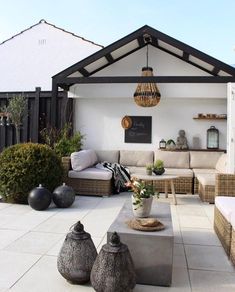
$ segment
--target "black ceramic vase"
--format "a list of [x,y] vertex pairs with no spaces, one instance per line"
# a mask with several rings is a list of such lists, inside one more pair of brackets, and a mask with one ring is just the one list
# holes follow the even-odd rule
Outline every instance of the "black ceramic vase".
[[56,206],[60,208],[66,208],[70,207],[73,203],[75,199],[75,193],[72,187],[68,186],[64,183],[62,183],[64,184],[56,188],[53,192],[52,198]]
[[83,284],[89,282],[91,270],[97,255],[97,251],[91,238],[90,234],[84,231],[84,227],[79,220],[79,222],[75,224],[73,230],[68,233],[58,256],[57,262],[57,266],[58,270],[62,276],[72,284]]
[[98,292],[128,292],[132,291],[136,284],[136,276],[132,259],[127,245],[121,243],[118,234],[114,232],[109,243],[104,245],[96,259],[91,272],[91,283],[93,288]]
[[154,174],[157,175],[162,175],[165,171],[165,169],[163,168],[159,168],[161,169],[153,169]]
[[37,187],[30,191],[28,198],[28,202],[30,206],[34,209],[39,211],[44,210],[48,208],[50,204],[52,199],[52,195],[50,191],[45,188],[40,184],[39,187]]

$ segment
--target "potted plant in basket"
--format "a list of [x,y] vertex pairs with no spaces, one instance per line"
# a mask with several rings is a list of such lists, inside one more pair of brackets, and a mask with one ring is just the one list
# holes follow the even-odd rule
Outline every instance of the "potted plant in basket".
[[156,193],[153,185],[151,184],[147,184],[144,182],[133,178],[130,182],[125,185],[131,189],[129,190],[133,192],[132,197],[133,212],[136,217],[148,217],[150,213],[153,199],[154,195],[158,197],[158,193]]
[[163,161],[158,159],[158,160],[155,161],[153,168],[153,172],[157,175],[162,175],[165,171],[164,167],[164,163]]

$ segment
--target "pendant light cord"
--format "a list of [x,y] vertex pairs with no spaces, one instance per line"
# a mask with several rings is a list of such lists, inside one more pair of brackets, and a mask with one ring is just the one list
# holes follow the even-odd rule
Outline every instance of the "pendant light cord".
[[148,43],[147,46],[147,51],[146,55],[147,63],[147,68],[148,66]]

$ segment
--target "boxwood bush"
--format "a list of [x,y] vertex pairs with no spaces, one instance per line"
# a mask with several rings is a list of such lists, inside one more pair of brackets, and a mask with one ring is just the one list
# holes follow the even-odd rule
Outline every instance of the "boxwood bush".
[[41,184],[51,191],[61,183],[63,173],[63,169],[60,160],[53,150],[49,146],[35,143],[26,143],[22,144],[16,144],[5,149],[0,155],[0,194],[5,202],[27,203],[27,198],[31,189]]

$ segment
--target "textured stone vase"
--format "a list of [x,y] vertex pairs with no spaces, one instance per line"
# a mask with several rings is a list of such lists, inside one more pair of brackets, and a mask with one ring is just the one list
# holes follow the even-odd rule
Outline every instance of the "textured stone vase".
[[58,270],[63,277],[73,284],[82,284],[90,281],[90,273],[95,260],[97,255],[96,249],[89,233],[85,232],[83,226],[80,221],[76,223],[72,231],[68,233],[59,254],[57,261],[57,266]]
[[137,202],[136,201],[136,199],[132,194],[132,200],[133,213],[135,217],[144,218],[149,217],[151,210],[152,205],[153,197],[147,198],[142,198],[142,204],[140,205],[134,205],[133,203]]
[[136,276],[133,263],[128,247],[124,244],[120,242],[120,238],[116,232],[114,232],[109,243],[104,245],[96,259],[91,272],[91,283],[93,288],[98,292],[130,292],[135,287],[136,283]]

